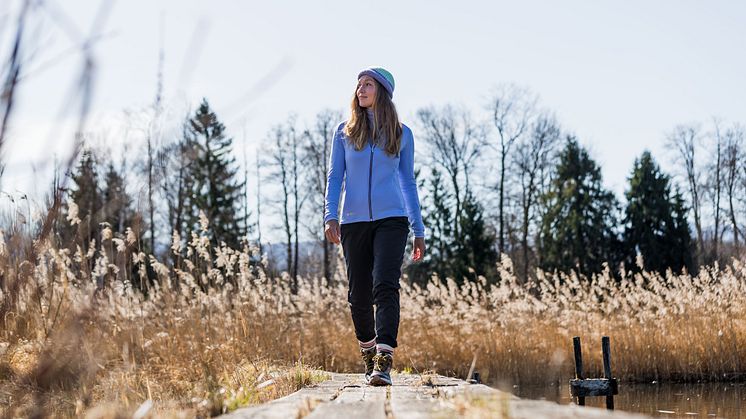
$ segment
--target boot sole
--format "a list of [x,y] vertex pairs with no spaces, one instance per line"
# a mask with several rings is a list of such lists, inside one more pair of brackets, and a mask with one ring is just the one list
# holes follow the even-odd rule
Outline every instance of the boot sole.
[[372,386],[391,386],[392,384],[391,380],[384,377],[380,375],[372,375],[368,381],[368,384]]

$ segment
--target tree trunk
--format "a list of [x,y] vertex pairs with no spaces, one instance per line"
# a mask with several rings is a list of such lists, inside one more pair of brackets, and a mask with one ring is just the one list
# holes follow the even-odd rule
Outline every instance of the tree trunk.
[[256,157],[256,167],[257,189],[256,197],[257,199],[257,243],[259,250],[260,258],[263,253],[261,234],[260,218],[261,210],[261,205],[260,180],[260,166],[259,153],[257,150]]
[[505,246],[504,235],[504,186],[505,174],[506,148],[503,143],[501,150],[501,166],[499,186],[499,232],[498,249],[500,254],[504,253]]
[[293,217],[294,227],[294,257],[292,271],[292,276],[294,293],[297,293],[298,289],[298,274],[299,252],[299,223],[300,209],[302,204],[300,198],[300,192],[298,186],[298,142],[297,133],[293,126],[289,131],[292,136],[291,140],[292,176],[293,183],[292,187],[294,210]]
[[[287,263],[287,272],[292,272],[293,262],[292,235],[292,230],[290,224],[289,204],[290,195],[287,186],[287,175],[283,167],[282,177],[283,185],[283,219],[287,242],[286,241],[287,255],[286,259]],[[291,291],[294,291],[292,281],[291,283]]]
[[153,152],[151,135],[149,134],[147,139],[148,167],[148,200],[150,240],[150,251],[155,255],[155,229],[154,214],[153,191]]
[[715,170],[715,181],[714,185],[715,189],[715,194],[713,208],[715,219],[715,229],[713,253],[715,262],[719,260],[720,225],[720,212],[721,186],[721,141],[718,129],[717,140]]

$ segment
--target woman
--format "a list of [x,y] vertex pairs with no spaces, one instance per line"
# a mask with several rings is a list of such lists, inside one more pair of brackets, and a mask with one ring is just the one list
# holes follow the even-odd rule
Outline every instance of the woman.
[[[390,371],[397,342],[399,319],[399,282],[406,243],[410,228],[414,234],[412,260],[419,261],[425,254],[424,228],[414,174],[414,142],[411,130],[400,122],[393,102],[394,80],[392,74],[382,68],[368,68],[359,73],[357,86],[352,100],[350,118],[337,127],[332,143],[325,204],[325,235],[331,243],[342,244],[349,283],[348,299],[355,331],[366,368],[365,379],[371,385],[391,385]],[[341,216],[338,215],[339,201],[343,182],[345,191]]]

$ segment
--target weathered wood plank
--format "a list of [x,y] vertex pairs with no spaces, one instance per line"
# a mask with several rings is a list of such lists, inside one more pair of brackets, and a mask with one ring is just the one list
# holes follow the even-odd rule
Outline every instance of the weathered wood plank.
[[360,374],[341,374],[331,373],[331,379],[323,382],[315,386],[304,388],[287,396],[272,401],[261,405],[241,408],[222,417],[232,419],[242,419],[246,418],[259,419],[281,419],[298,416],[299,411],[312,409],[316,404],[326,402],[336,397],[343,387],[351,385],[360,385],[363,383]]
[[618,394],[618,387],[616,379],[608,379],[605,378],[601,379],[593,379],[577,380],[579,379],[570,380],[570,391],[572,396],[582,397],[591,396],[608,396]]
[[386,419],[386,411],[387,387],[354,386],[356,387],[345,387],[337,397],[333,400],[318,406],[305,418],[310,419],[339,418],[339,419],[356,418]]
[[393,376],[394,385],[390,387],[371,387],[364,384],[360,374],[331,374],[331,379],[312,387],[305,388],[293,394],[263,405],[239,409],[226,417],[233,419],[260,418],[296,418],[302,416],[308,419],[330,418],[421,419],[466,416],[490,417],[494,415],[515,418],[537,419],[554,418],[603,418],[616,419],[644,418],[644,416],[587,407],[565,406],[545,401],[523,400],[511,394],[480,384],[470,384],[460,379],[433,375],[399,374]]
[[437,415],[444,417],[456,417],[456,411],[446,404],[439,397],[438,387],[424,386],[422,380],[419,376],[411,377],[394,377],[394,386],[392,386],[389,400],[391,413],[394,418],[425,419],[431,418]]
[[443,398],[420,394],[416,392],[397,391],[393,388],[390,401],[390,410],[394,418],[421,419],[436,417],[454,417],[458,416],[452,404],[448,402]]

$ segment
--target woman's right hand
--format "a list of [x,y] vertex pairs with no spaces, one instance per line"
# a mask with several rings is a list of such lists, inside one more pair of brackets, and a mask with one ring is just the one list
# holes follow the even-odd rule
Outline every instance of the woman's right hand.
[[337,220],[332,219],[326,222],[325,227],[325,235],[327,240],[335,244],[340,244],[341,235],[340,228],[339,224]]

